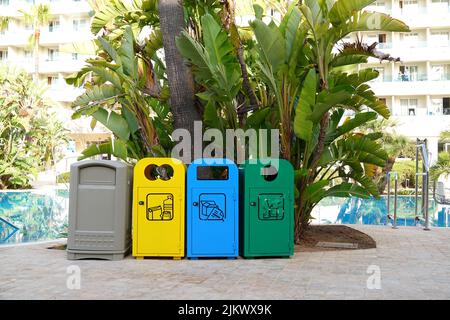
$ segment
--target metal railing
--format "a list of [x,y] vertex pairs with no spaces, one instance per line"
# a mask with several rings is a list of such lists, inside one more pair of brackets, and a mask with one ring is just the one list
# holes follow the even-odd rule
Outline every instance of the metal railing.
[[[396,172],[388,172],[387,175],[387,206],[387,215],[386,224],[392,219],[393,221],[392,226],[393,230],[398,228],[397,223],[397,217],[398,195],[398,173]],[[391,176],[394,176],[394,214],[393,219],[390,215],[390,208],[391,188]]]
[[[417,139],[416,144],[416,172],[415,195],[415,221],[424,221],[424,230],[430,230],[429,215],[429,190],[430,180],[429,174],[430,162],[431,158],[428,152],[428,143],[427,139]],[[419,176],[422,176],[422,196],[421,213],[420,217],[418,210],[419,209],[418,202],[419,195],[418,190],[418,180]],[[422,159],[422,168],[421,172],[419,172],[419,154]]]
[[5,242],[11,238],[11,237],[20,229],[8,221],[0,217],[0,221],[7,225],[8,226],[13,229],[13,231],[7,235],[4,239],[0,238],[0,242]]

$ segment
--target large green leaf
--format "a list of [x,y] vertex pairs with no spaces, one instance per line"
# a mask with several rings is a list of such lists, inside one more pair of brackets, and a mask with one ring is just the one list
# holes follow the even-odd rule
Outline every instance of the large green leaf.
[[342,183],[342,184],[334,186],[329,189],[322,195],[322,199],[326,197],[348,197],[353,196],[361,198],[366,198],[370,197],[370,192],[363,187],[360,186],[356,184],[350,183]]
[[95,76],[99,77],[102,83],[110,82],[112,84],[118,89],[120,90],[122,88],[122,84],[119,76],[113,71],[104,67],[92,66],[88,68],[90,69],[90,70]]
[[213,102],[210,99],[206,105],[204,113],[203,118],[205,125],[209,128],[215,128],[219,129],[223,128],[221,123],[222,119],[219,116],[216,108]]
[[354,65],[358,64],[367,63],[368,59],[369,58],[365,55],[350,53],[343,52],[334,56],[330,63],[331,66],[335,68],[340,67]]
[[338,141],[338,144],[342,147],[345,152],[350,152],[357,156],[363,162],[371,161],[370,163],[382,166],[384,165],[384,163],[388,156],[382,145],[381,145],[376,142],[371,140],[364,136],[363,137],[354,135]]
[[361,113],[358,113],[351,119],[345,122],[339,127],[336,129],[338,136],[340,136],[349,132],[353,130],[370,121],[374,121],[377,117],[377,113],[373,112],[365,112]]
[[254,112],[247,118],[246,125],[247,128],[252,128],[257,129],[261,127],[261,125],[266,119],[269,115],[271,111],[271,108],[266,108],[262,109],[259,109]]
[[309,185],[305,188],[305,192],[306,196],[305,201],[318,202],[317,199],[319,199],[325,190],[324,188],[328,186],[330,182],[331,181],[325,180],[320,180]]
[[337,90],[333,92],[328,92],[330,93],[323,92],[319,95],[317,104],[315,105],[312,113],[309,119],[314,123],[318,123],[322,118],[329,110],[337,105],[341,104],[351,97],[349,90],[341,89],[343,90]]
[[310,119],[312,113],[312,109],[315,104],[316,100],[317,81],[317,77],[315,69],[311,69],[308,73],[304,83],[299,102],[296,109],[295,113],[294,124],[294,131],[297,137],[305,141],[311,140],[312,133],[313,129],[313,123]]
[[86,90],[86,92],[81,95],[71,104],[75,107],[80,106],[85,106],[93,104],[99,104],[109,99],[117,97],[120,93],[113,85],[109,84],[103,84],[99,86],[94,86]]
[[133,33],[130,26],[126,26],[122,41],[121,46],[118,51],[120,54],[122,62],[122,66],[125,74],[129,75],[132,79],[137,80],[138,76],[137,75],[137,60],[135,55],[134,44],[134,38]]
[[376,184],[373,180],[373,179],[363,174],[357,172],[353,172],[347,175],[358,183],[368,192],[372,195],[374,196],[378,196],[379,195],[378,188]]
[[110,57],[119,67],[119,69],[122,69],[122,61],[120,57],[118,52],[116,50],[112,45],[111,43],[110,43],[105,39],[101,37],[97,38],[99,45]]
[[301,12],[295,4],[292,4],[287,15],[284,17],[284,21],[285,25],[279,27],[284,35],[285,39],[286,52],[286,56],[288,59],[291,57],[295,44],[296,46],[297,35],[299,31],[299,27],[301,20]]
[[256,20],[251,23],[255,36],[259,46],[260,52],[262,56],[263,61],[271,67],[273,73],[277,73],[281,66],[285,63],[286,59],[286,50],[284,40],[282,34],[278,28],[272,28],[260,20]]
[[337,0],[331,9],[329,13],[329,19],[333,25],[339,25],[345,23],[354,15],[369,5],[375,2],[377,0]]
[[212,15],[206,14],[201,18],[203,31],[203,37],[205,49],[208,54],[210,64],[214,66],[225,64],[230,62],[230,54],[233,50],[233,47],[228,38],[227,34],[223,31],[221,27],[213,17]]
[[[123,16],[141,12],[143,8],[141,0],[133,0],[129,1],[117,0],[111,0],[106,5],[102,6],[100,10],[96,11],[91,23],[91,31],[96,34],[103,28],[114,22],[116,18]],[[155,2],[157,0],[153,0],[150,2]],[[143,2],[149,2],[149,0],[147,0]]]
[[92,116],[99,122],[103,124],[107,128],[113,132],[116,136],[125,141],[129,139],[130,134],[130,130],[127,121],[121,116],[112,110],[98,109]]
[[410,32],[409,27],[403,22],[397,19],[393,18],[386,14],[377,12],[362,12],[354,22],[349,23],[342,26],[342,30],[339,34],[343,37],[350,33],[360,31],[380,31],[403,32]]
[[79,157],[78,160],[81,160],[93,157],[99,155],[107,154],[112,155],[125,161],[127,161],[128,154],[127,153],[127,147],[126,143],[120,140],[116,140],[98,144],[92,144],[82,152],[82,156]]
[[212,77],[212,74],[209,68],[207,58],[201,44],[194,40],[187,32],[183,31],[179,37],[177,37],[176,41],[177,47],[181,54],[186,58],[199,70],[199,74],[205,79],[208,79]]

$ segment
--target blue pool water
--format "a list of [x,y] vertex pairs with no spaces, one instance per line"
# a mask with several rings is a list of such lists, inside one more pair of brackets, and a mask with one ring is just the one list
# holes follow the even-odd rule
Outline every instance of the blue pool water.
[[0,192],[0,245],[5,244],[50,240],[65,237],[67,232],[68,204],[69,194],[67,190],[51,190],[44,193],[34,191]]
[[[313,212],[313,223],[318,224],[354,224],[383,225],[386,223],[387,215],[387,206],[386,197],[366,199],[354,198],[341,198],[331,197],[322,200],[316,207]],[[400,226],[412,226],[416,225],[415,216],[415,196],[398,196],[397,223]],[[441,206],[436,204],[434,200],[430,199],[429,206],[429,212],[431,225],[435,227],[450,227],[450,207]],[[393,216],[394,212],[393,207],[393,197],[391,197],[390,215]],[[419,209],[418,214],[420,215],[421,200],[419,197]]]

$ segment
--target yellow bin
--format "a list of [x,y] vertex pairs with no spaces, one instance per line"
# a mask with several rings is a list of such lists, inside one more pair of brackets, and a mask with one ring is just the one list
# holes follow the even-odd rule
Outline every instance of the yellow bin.
[[139,161],[134,168],[133,211],[133,256],[140,260],[146,257],[173,257],[178,260],[185,255],[185,166],[180,160],[168,158],[146,158]]

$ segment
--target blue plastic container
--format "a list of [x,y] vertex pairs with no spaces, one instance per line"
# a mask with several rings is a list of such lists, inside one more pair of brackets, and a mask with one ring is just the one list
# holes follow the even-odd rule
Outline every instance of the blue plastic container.
[[239,250],[238,235],[239,231],[238,202],[238,168],[232,161],[225,159],[196,159],[189,167],[187,173],[187,217],[186,221],[187,231],[187,258],[212,257],[224,257],[233,258],[238,256]]

